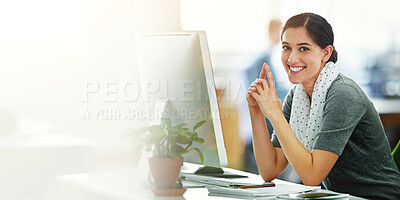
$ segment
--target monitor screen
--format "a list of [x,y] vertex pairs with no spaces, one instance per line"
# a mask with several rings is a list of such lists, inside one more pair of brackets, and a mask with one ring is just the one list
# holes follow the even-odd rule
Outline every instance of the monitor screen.
[[[205,32],[182,32],[180,33],[161,33],[141,34],[136,36],[136,40],[139,69],[141,80],[141,84],[146,86],[142,89],[142,97],[147,108],[156,110],[157,104],[168,99],[169,104],[168,115],[174,125],[182,123],[187,123],[189,128],[193,127],[196,123],[202,120],[208,121],[196,131],[206,141],[202,144],[194,144],[194,146],[200,149],[204,155],[204,166],[221,167],[227,165],[227,157],[223,137],[221,123],[211,62],[209,50]],[[184,154],[184,161],[187,162],[201,164],[200,159],[196,151]],[[156,120],[162,116],[155,113],[152,117]]]

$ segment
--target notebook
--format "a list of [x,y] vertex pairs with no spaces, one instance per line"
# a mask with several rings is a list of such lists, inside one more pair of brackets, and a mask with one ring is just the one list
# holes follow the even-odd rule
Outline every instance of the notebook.
[[317,191],[319,192],[314,192],[299,194],[292,194],[278,195],[277,198],[280,199],[296,200],[309,199],[347,199],[351,196],[349,194],[339,193],[331,191]]
[[227,195],[231,196],[254,197],[264,197],[281,195],[285,194],[289,194],[314,191],[320,189],[320,186],[307,186],[295,184],[276,184],[275,187],[250,188],[246,189],[242,189],[235,187],[226,187],[210,186],[206,186],[210,194],[210,196],[222,195],[223,196]]

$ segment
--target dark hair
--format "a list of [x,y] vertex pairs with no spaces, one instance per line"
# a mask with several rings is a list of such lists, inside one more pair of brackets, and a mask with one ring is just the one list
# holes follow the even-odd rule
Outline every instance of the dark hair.
[[293,16],[289,19],[285,24],[282,30],[281,35],[281,39],[284,32],[289,28],[305,27],[306,30],[309,35],[319,47],[323,49],[330,44],[333,48],[333,51],[328,61],[327,62],[331,61],[336,63],[337,59],[337,52],[333,45],[334,40],[334,36],[331,25],[324,18],[319,15],[312,13],[304,13]]

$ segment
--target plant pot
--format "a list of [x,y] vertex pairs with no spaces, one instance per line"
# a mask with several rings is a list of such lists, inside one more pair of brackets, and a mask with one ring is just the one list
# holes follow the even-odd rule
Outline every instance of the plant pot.
[[155,188],[162,189],[175,189],[179,176],[180,171],[183,164],[183,157],[178,158],[164,157],[151,157],[147,159],[149,160],[150,169],[154,182]]

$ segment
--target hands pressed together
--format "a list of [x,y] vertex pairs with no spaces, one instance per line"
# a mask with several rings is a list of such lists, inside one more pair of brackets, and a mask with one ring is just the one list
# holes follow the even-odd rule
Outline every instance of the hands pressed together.
[[[249,109],[259,109],[263,114],[265,116],[270,119],[280,113],[282,113],[282,102],[277,96],[277,92],[275,88],[274,79],[271,71],[268,65],[265,62],[260,73],[260,77],[253,82],[252,83],[246,94],[246,98],[248,102]],[[268,81],[264,79],[267,77]]]

